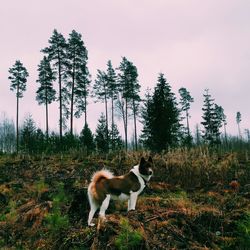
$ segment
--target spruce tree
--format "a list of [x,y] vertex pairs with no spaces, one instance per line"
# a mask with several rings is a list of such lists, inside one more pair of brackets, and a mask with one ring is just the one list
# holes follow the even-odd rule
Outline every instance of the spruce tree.
[[[65,77],[67,61],[66,51],[67,45],[66,41],[63,35],[60,33],[55,29],[50,39],[49,40],[49,46],[41,51],[48,55],[48,59],[53,62],[53,66],[55,69],[57,73],[59,89],[58,91],[59,93],[59,129],[60,141],[62,141],[63,122],[67,119],[68,113],[67,107],[67,103],[65,103],[68,99],[67,95],[68,95],[67,91],[64,85],[63,84],[63,80]],[[65,116],[67,117],[63,117],[63,109],[65,112]]]
[[45,106],[46,114],[46,138],[48,142],[48,136],[49,132],[48,125],[49,124],[48,119],[48,105],[52,103],[56,98],[56,92],[53,87],[53,82],[55,79],[55,74],[52,69],[50,65],[50,63],[47,57],[45,55],[44,58],[43,58],[38,66],[39,77],[37,81],[40,85],[36,93],[37,94],[36,99],[37,100],[39,105],[42,104],[46,105]]
[[151,134],[152,129],[152,125],[151,118],[153,117],[152,108],[153,108],[152,101],[152,97],[151,90],[149,89],[146,90],[145,99],[141,101],[143,101],[143,105],[141,109],[141,115],[143,126],[142,132],[140,137],[140,141],[143,145],[145,148],[149,149],[151,148],[153,144],[152,139],[152,132]]
[[220,143],[220,128],[222,125],[222,118],[220,114],[220,110],[218,108],[219,106],[214,103],[214,99],[212,99],[208,89],[205,89],[205,94],[203,94],[204,98],[204,102],[202,110],[203,110],[203,115],[202,117],[204,121],[200,123],[204,126],[204,128],[202,136],[205,141],[211,145],[215,145]]
[[19,146],[19,122],[18,124],[19,116],[19,99],[23,97],[23,92],[26,91],[26,86],[27,78],[29,75],[27,70],[19,60],[17,60],[13,66],[13,67],[9,69],[10,76],[8,78],[11,82],[10,90],[16,92],[16,150],[18,154]]
[[23,151],[27,153],[34,153],[36,146],[37,148],[36,141],[36,126],[34,120],[31,115],[29,115],[25,118],[21,132],[20,141],[20,145]]
[[89,127],[88,126],[87,122],[84,126],[83,130],[81,131],[80,138],[79,137],[82,146],[87,150],[87,154],[88,154],[94,151],[95,149],[94,137]]
[[106,134],[107,129],[106,124],[106,120],[104,114],[102,113],[98,121],[98,124],[96,130],[95,140],[98,152],[103,153],[108,153],[109,149],[109,138],[107,138],[107,132]]
[[147,107],[145,110],[143,124],[144,122],[144,133],[143,138],[148,137],[146,143],[150,149],[159,152],[173,146],[177,145],[179,138],[180,123],[179,120],[179,111],[178,109],[175,95],[172,93],[171,88],[169,84],[162,73],[159,73],[158,81],[153,94],[148,100]]
[[75,116],[79,117],[80,115],[79,110],[74,111],[74,106],[77,102],[77,98],[81,98],[80,92],[81,86],[81,81],[88,73],[87,65],[88,55],[86,47],[84,45],[81,34],[73,30],[69,35],[67,50],[67,87],[70,94],[70,133],[73,134],[73,117]]

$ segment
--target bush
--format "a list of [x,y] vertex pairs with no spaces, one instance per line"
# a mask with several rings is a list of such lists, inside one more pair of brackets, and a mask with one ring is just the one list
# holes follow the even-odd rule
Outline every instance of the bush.
[[132,229],[132,228],[129,224],[128,220],[124,219],[121,219],[120,224],[121,230],[120,234],[116,237],[115,244],[116,247],[121,250],[136,249],[137,249],[140,247],[143,238],[140,232],[136,230]]
[[248,249],[248,248],[250,245],[250,212],[244,216],[244,219],[240,220],[237,224],[237,228],[238,240],[237,245],[239,248],[240,249]]

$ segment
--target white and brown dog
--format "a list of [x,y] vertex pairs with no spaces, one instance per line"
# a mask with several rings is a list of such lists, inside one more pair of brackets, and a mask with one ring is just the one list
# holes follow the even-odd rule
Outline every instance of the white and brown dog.
[[153,173],[152,167],[153,163],[151,156],[147,161],[142,157],[139,164],[133,167],[130,172],[124,175],[115,177],[111,172],[107,170],[103,170],[99,171],[94,174],[88,187],[88,195],[90,206],[90,210],[88,220],[88,226],[95,226],[91,222],[95,213],[98,208],[100,208],[99,216],[105,219],[105,212],[109,205],[110,199],[119,200],[128,200],[128,211],[135,210],[136,203],[138,196],[143,190],[150,179]]

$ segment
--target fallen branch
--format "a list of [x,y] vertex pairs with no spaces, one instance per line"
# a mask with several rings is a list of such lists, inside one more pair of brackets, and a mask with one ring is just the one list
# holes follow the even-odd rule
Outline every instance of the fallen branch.
[[172,211],[168,211],[157,215],[147,219],[146,221],[145,219],[145,223],[159,218],[165,215],[168,215],[172,213],[172,214],[177,211],[170,210]]

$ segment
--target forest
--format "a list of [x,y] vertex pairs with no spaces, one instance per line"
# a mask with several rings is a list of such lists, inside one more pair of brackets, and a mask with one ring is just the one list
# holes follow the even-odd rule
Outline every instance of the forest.
[[[44,119],[45,131],[38,127],[31,114],[27,116],[21,126],[19,120],[20,99],[25,97],[29,73],[21,61],[17,59],[9,70],[10,89],[16,95],[16,122],[3,115],[0,120],[0,249],[7,249],[246,249],[250,248],[250,130],[241,128],[242,117],[239,110],[235,115],[235,122],[238,127],[238,134],[233,136],[227,133],[227,118],[224,110],[211,95],[209,89],[205,89],[203,95],[202,122],[196,126],[195,133],[191,133],[190,122],[192,116],[190,109],[194,99],[189,91],[184,86],[178,90],[178,96],[173,91],[163,72],[158,74],[154,89],[148,89],[145,96],[141,96],[137,67],[128,58],[122,57],[119,67],[114,67],[111,60],[107,61],[106,70],[97,69],[96,78],[92,79],[88,66],[88,51],[82,39],[82,35],[74,30],[66,38],[55,29],[48,41],[48,47],[41,49],[42,59],[37,67],[38,73],[36,99],[38,105],[43,105],[46,113]],[[152,156],[154,164],[154,176],[143,194],[139,197],[136,211],[127,213],[125,203],[113,202],[108,210],[107,221],[91,228],[86,225],[89,208],[86,192],[92,173],[105,167],[111,170],[116,175],[124,174],[137,164],[142,156]],[[95,131],[91,131],[88,124],[88,103],[90,99],[102,103],[104,112],[100,114]],[[58,104],[59,119],[57,131],[50,131],[49,107],[54,101]],[[82,117],[84,121],[80,134],[74,132],[74,121]],[[142,131],[138,130],[138,123],[142,123]],[[122,126],[118,126],[118,119],[122,122]],[[94,220],[98,221],[97,215]]]

